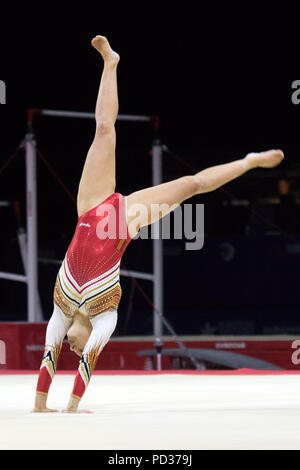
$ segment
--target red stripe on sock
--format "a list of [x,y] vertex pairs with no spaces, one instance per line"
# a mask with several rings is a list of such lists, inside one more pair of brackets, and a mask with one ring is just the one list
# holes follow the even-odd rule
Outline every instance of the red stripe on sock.
[[38,382],[37,385],[37,389],[36,387],[37,392],[48,393],[52,380],[52,379],[46,367],[42,367],[39,372]]
[[78,370],[77,372],[74,383],[72,394],[77,396],[81,398],[83,395],[85,391],[85,384]]

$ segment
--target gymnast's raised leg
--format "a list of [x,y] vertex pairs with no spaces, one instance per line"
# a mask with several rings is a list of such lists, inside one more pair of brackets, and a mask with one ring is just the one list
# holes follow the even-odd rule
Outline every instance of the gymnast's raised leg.
[[120,57],[117,53],[112,50],[108,41],[105,37],[97,35],[92,41],[92,45],[102,56],[104,63],[96,105],[95,115],[96,125],[95,136],[86,158],[79,186],[77,201],[77,207],[79,216],[100,203],[108,196],[115,192],[115,154],[116,142],[115,123],[118,113],[117,69]]
[[238,160],[208,168],[193,175],[185,176],[162,184],[137,191],[126,197],[127,207],[127,222],[129,232],[132,238],[136,235],[141,227],[146,226],[155,222],[174,210],[184,201],[198,194],[210,192],[215,190],[253,169],[258,167],[265,168],[273,168],[280,164],[284,158],[284,153],[280,150],[271,150],[266,152],[254,153],[250,153],[243,158]]

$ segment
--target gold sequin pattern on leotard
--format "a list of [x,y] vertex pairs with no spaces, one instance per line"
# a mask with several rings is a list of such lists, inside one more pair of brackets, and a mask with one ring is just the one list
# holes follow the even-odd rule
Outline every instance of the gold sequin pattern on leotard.
[[107,293],[100,294],[96,297],[88,301],[85,308],[87,313],[89,317],[92,317],[99,314],[112,309],[117,309],[121,298],[122,292],[120,285],[119,284],[114,287]]
[[63,293],[57,275],[54,291],[54,302],[63,312],[67,317],[73,317],[74,313],[74,312],[78,306],[72,303]]

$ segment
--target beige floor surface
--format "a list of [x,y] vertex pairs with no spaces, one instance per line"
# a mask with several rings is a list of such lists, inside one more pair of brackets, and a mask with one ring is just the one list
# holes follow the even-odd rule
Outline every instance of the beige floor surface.
[[[300,375],[256,376],[235,376],[166,374],[162,375],[94,375],[80,407],[91,410],[93,414],[31,414],[37,375],[0,375],[0,449],[94,449],[117,450],[148,449],[154,450],[243,449],[300,449]],[[65,406],[73,384],[74,375],[56,375],[50,390],[48,406],[62,410]]]

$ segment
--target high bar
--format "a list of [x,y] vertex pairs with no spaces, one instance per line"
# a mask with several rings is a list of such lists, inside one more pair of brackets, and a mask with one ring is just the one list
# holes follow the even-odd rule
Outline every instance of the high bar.
[[[46,116],[61,117],[72,118],[95,119],[95,113],[84,112],[76,111],[67,111],[53,110],[43,109],[38,111],[41,115]],[[153,118],[152,116],[141,115],[119,114],[116,120],[123,121],[146,122],[151,122]]]

